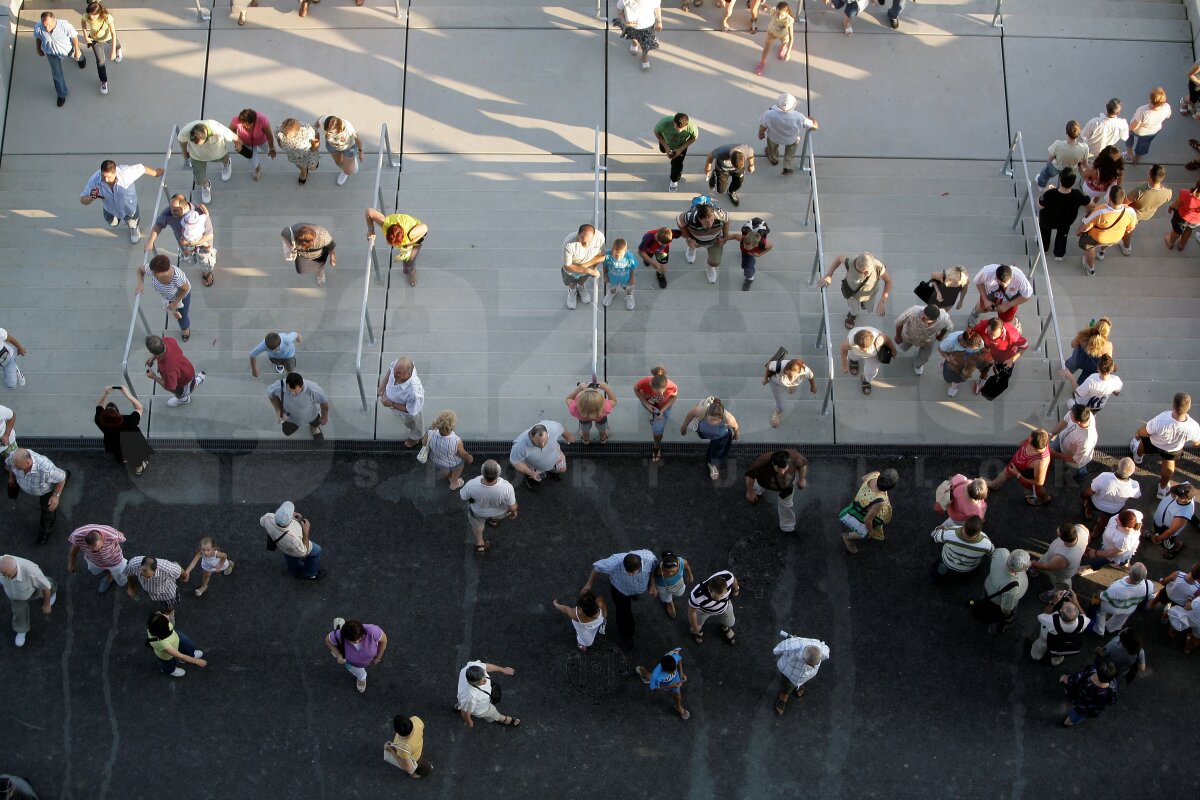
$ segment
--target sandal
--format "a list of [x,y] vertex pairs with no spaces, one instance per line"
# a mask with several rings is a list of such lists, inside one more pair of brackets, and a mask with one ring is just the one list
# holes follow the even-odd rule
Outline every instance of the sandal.
[[859,363],[852,361],[848,362],[849,373],[853,376],[857,376],[859,373]]
[[690,634],[695,642],[695,643],[699,644],[703,644],[704,640],[703,631],[690,631]]
[[782,717],[785,713],[787,702],[787,695],[783,695],[783,699],[777,699],[775,706],[775,712],[777,716]]
[[237,24],[240,26],[244,26],[246,19],[246,13],[242,11],[239,15]]
[[1026,496],[1025,501],[1028,505],[1034,507],[1046,505],[1052,500],[1052,497],[1048,496],[1044,499],[1031,496]]
[[140,476],[147,469],[149,465],[149,461],[144,461],[134,469],[135,476]]
[[736,645],[736,635],[733,629],[726,627],[721,629],[725,640],[731,645]]
[[1200,151],[1200,140],[1195,139],[1189,139],[1188,143],[1194,150]]
[[608,434],[607,430],[600,434],[599,441],[599,445],[604,445],[608,440]]
[[805,693],[806,689],[804,686],[802,686],[795,689],[794,695],[797,700],[802,699]]
[[679,713],[682,720],[686,720],[690,719],[690,712],[686,709],[682,709]]
[[872,392],[872,387],[871,383],[867,382],[863,382],[861,385],[862,394],[866,395],[870,395]]
[[499,723],[508,727],[519,727],[521,724],[521,719],[510,716],[508,716],[501,719]]
[[662,457],[661,447],[652,447],[652,457],[651,461],[656,463],[661,461]]
[[481,545],[475,545],[475,553],[481,554],[486,552],[490,550],[492,546],[490,542],[486,541]]
[[326,285],[326,281],[325,277],[324,270],[321,270],[316,277],[316,283],[317,287],[322,288]]
[[212,270],[207,272],[202,272],[201,279],[204,286],[209,287],[213,285],[215,279]]
[[253,175],[253,180],[257,182],[260,178],[262,169],[261,164],[255,168]]
[[415,287],[417,284],[417,275],[415,267],[409,274],[408,279],[408,283],[410,287]]
[[465,481],[461,478],[457,480],[457,482],[449,487],[450,491],[456,491],[462,488],[463,485],[465,485]]
[[208,588],[203,586],[196,589],[194,593],[196,597],[201,597],[206,592],[206,588]]
[[772,413],[770,423],[772,428],[778,428],[782,418],[782,413],[777,410]]
[[580,442],[584,445],[590,445],[591,441],[590,436],[586,436],[581,434],[580,437]]

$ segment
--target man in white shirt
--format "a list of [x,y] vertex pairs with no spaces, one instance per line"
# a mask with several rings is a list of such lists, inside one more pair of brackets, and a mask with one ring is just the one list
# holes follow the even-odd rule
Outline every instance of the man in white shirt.
[[15,634],[15,645],[20,648],[24,645],[30,625],[29,602],[40,592],[42,596],[42,611],[44,615],[49,615],[56,598],[56,583],[51,579],[46,577],[37,565],[26,559],[8,555],[0,556],[0,584],[12,605],[12,623]]
[[1139,561],[1131,566],[1129,575],[1113,583],[1100,594],[1101,602],[1092,622],[1092,631],[1101,636],[1111,633],[1119,632],[1133,613],[1142,605],[1147,605],[1154,595],[1153,582],[1147,579],[1147,566]]
[[496,672],[511,676],[516,672],[513,668],[500,666],[475,660],[468,662],[459,673],[456,703],[455,706],[468,729],[473,728],[473,716],[484,720],[514,727],[521,725],[521,719],[500,714],[493,702],[495,690],[487,673]]
[[1078,482],[1085,480],[1088,474],[1087,465],[1092,459],[1098,440],[1096,419],[1087,406],[1073,406],[1066,418],[1060,421],[1051,432],[1050,452],[1052,461],[1061,460],[1069,467],[1075,469],[1074,479]]
[[498,462],[488,459],[482,466],[481,475],[469,481],[459,490],[460,498],[467,502],[467,514],[469,525],[475,540],[475,549],[479,554],[491,550],[491,543],[483,539],[484,524],[496,527],[503,518],[516,519],[518,510],[514,489],[511,483],[501,477],[501,468]]
[[1093,118],[1084,127],[1081,133],[1081,138],[1088,148],[1089,158],[1093,159],[1107,146],[1125,142],[1129,137],[1129,127],[1128,122],[1119,116],[1122,109],[1121,101],[1117,98],[1112,98],[1106,105],[1106,113]]
[[1149,541],[1162,545],[1165,558],[1174,559],[1184,547],[1184,543],[1180,535],[1185,524],[1190,523],[1195,526],[1195,502],[1191,485],[1185,482],[1171,487],[1167,496],[1161,500],[1153,515],[1154,532]]
[[630,52],[635,57],[641,55],[642,70],[649,70],[649,60],[650,51],[659,48],[657,33],[662,31],[661,0],[619,0],[616,7],[624,24],[623,38],[630,39]]
[[554,480],[558,481],[567,468],[566,458],[557,442],[560,437],[570,444],[577,438],[565,429],[560,423],[550,420],[543,420],[526,431],[516,438],[510,451],[509,460],[513,467],[525,477],[524,481],[526,488],[536,492],[544,476],[548,475]]
[[778,656],[777,667],[782,677],[782,690],[778,696],[775,709],[778,716],[782,716],[785,712],[787,703],[793,693],[798,700],[804,696],[806,683],[816,676],[822,663],[830,657],[830,650],[827,644],[819,640],[793,636],[780,632],[785,638],[773,650],[773,655]]
[[1161,499],[1167,495],[1175,469],[1175,462],[1185,446],[1200,447],[1200,425],[1188,415],[1193,401],[1189,394],[1180,392],[1174,396],[1172,409],[1161,413],[1139,428],[1130,443],[1134,463],[1141,465],[1146,454],[1158,454],[1161,460],[1159,488],[1156,496]]
[[415,372],[415,365],[409,357],[402,357],[393,361],[386,376],[381,379],[378,388],[378,395],[383,406],[390,409],[403,420],[409,434],[404,444],[408,449],[419,444],[425,432],[422,414],[425,396],[423,385]]
[[1111,396],[1119,396],[1123,386],[1123,380],[1115,374],[1116,366],[1111,354],[1102,354],[1097,361],[1097,371],[1088,376],[1082,383],[1078,384],[1072,371],[1064,368],[1059,372],[1073,388],[1073,395],[1067,406],[1085,405],[1095,414],[1102,410]]
[[1028,301],[1033,295],[1033,287],[1021,270],[1013,265],[1001,264],[991,264],[980,269],[973,281],[979,295],[979,300],[968,316],[967,328],[975,328],[981,314],[995,312],[1002,322],[1010,323],[1021,333],[1021,326],[1016,317],[1019,306]]
[[0,458],[5,458],[17,449],[17,442],[15,434],[15,412],[7,406],[0,404]]
[[3,384],[8,389],[14,389],[20,386],[25,386],[26,380],[22,372],[16,365],[16,356],[26,356],[28,351],[6,328],[0,328],[0,368],[3,372]]
[[1096,536],[1104,529],[1110,517],[1121,512],[1129,500],[1139,499],[1142,495],[1139,483],[1131,478],[1137,468],[1131,457],[1123,457],[1116,465],[1113,471],[1100,474],[1093,479],[1090,486],[1082,491],[1080,497],[1084,502],[1084,519],[1094,520],[1091,533]]
[[605,236],[588,223],[580,226],[576,234],[568,235],[564,241],[563,263],[561,273],[562,282],[567,288],[567,308],[574,310],[577,306],[577,300],[581,300],[585,305],[591,302],[591,295],[587,288],[587,279],[599,277],[599,270],[595,267],[605,259]]
[[807,129],[818,130],[820,124],[796,110],[797,100],[792,94],[784,93],[778,96],[776,104],[763,113],[759,121],[758,139],[766,141],[765,156],[772,165],[778,165],[779,161],[778,151],[780,146],[784,147],[782,175],[794,174],[795,154],[802,132]]
[[1131,561],[1139,546],[1143,528],[1143,516],[1141,511],[1134,509],[1125,509],[1110,518],[1103,532],[1100,547],[1086,549],[1084,557],[1090,559],[1089,566],[1078,574],[1082,577],[1110,565],[1123,568]]

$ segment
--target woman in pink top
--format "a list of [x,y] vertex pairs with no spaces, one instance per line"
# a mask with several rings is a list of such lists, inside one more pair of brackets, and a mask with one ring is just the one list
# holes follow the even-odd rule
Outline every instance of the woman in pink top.
[[229,128],[238,135],[241,146],[239,152],[242,156],[251,160],[251,164],[254,168],[253,179],[258,182],[261,172],[261,166],[258,153],[266,151],[271,159],[276,158],[275,139],[269,120],[265,115],[248,108],[243,110],[230,123]]
[[971,516],[978,515],[982,520],[986,516],[988,488],[987,481],[981,478],[969,479],[965,475],[957,474],[950,478],[951,486],[951,502],[945,510],[952,524],[960,526]]
[[1177,198],[1168,208],[1172,212],[1171,229],[1165,236],[1165,242],[1168,249],[1175,248],[1182,251],[1187,241],[1191,237],[1193,229],[1200,225],[1200,180],[1190,189],[1181,189]]
[[367,683],[367,667],[377,665],[383,657],[388,645],[387,637],[380,627],[372,624],[363,624],[359,620],[335,618],[333,631],[325,638],[325,644],[337,661],[342,666],[355,677],[357,691],[361,693],[365,692]]
[[617,403],[617,399],[605,381],[592,384],[579,383],[573,391],[566,396],[565,400],[568,412],[579,421],[579,436],[583,444],[590,444],[590,433],[593,421],[599,434],[600,445],[606,443],[609,434],[608,427],[608,415]]

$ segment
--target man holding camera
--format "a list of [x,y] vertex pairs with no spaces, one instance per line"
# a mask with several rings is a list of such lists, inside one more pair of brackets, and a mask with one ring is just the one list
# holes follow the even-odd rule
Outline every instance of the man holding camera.
[[280,551],[284,556],[288,571],[296,578],[308,580],[316,580],[325,576],[325,570],[320,568],[323,552],[321,546],[310,539],[311,525],[310,521],[295,512],[294,504],[290,501],[286,501],[273,513],[266,513],[260,519],[260,523],[267,532],[267,549]]

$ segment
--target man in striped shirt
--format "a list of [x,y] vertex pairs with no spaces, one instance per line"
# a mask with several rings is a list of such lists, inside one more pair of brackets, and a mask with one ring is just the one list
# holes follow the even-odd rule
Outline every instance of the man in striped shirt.
[[692,637],[697,644],[703,643],[703,626],[708,619],[716,618],[726,641],[731,645],[736,644],[734,610],[731,598],[739,595],[740,587],[737,580],[729,570],[721,570],[692,588],[690,595],[688,613]]
[[6,458],[5,465],[8,474],[7,491],[10,499],[16,499],[22,491],[39,498],[41,511],[37,544],[45,544],[55,523],[60,498],[70,474],[69,470],[60,469],[48,458],[30,449],[20,448]]
[[632,600],[648,591],[651,597],[657,597],[657,589],[651,578],[659,560],[651,551],[643,549],[624,553],[618,553],[596,562],[582,591],[591,591],[596,577],[602,574],[609,578],[617,625],[624,646],[631,646],[636,627],[632,611]]
[[[150,597],[161,604],[164,613],[173,619],[175,607],[178,601],[177,583],[183,576],[183,571],[180,565],[174,562],[150,557],[138,556],[128,561],[125,568],[125,576],[136,576],[137,581]],[[137,595],[135,583],[129,582],[125,589],[131,598]]]
[[951,575],[961,577],[973,573],[994,549],[994,545],[983,531],[983,519],[977,515],[971,515],[960,527],[948,521],[934,530],[931,535],[932,541],[943,544],[940,557],[931,567],[931,576],[935,584]]
[[109,526],[96,524],[89,524],[76,529],[68,538],[71,546],[68,558],[67,570],[72,576],[76,571],[77,556],[82,550],[88,572],[94,575],[103,575],[99,584],[98,591],[102,594],[108,590],[114,581],[120,586],[126,586],[127,580],[125,571],[127,564],[120,544],[126,540],[124,534]]

